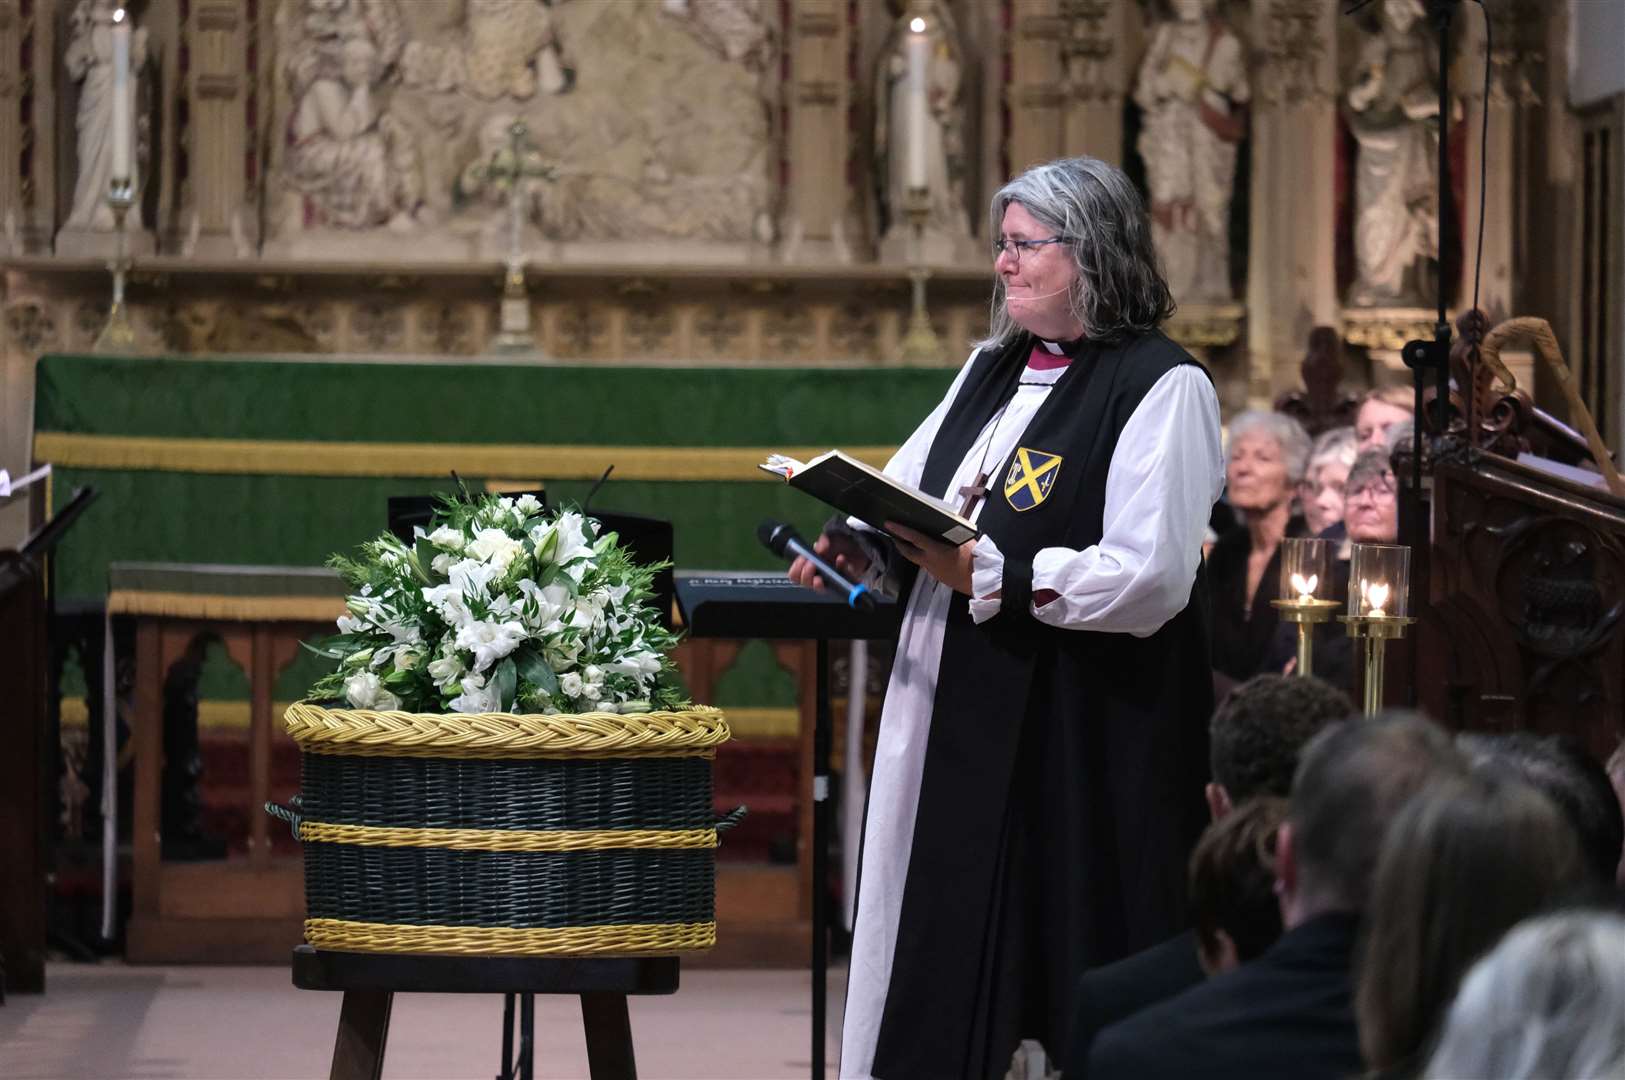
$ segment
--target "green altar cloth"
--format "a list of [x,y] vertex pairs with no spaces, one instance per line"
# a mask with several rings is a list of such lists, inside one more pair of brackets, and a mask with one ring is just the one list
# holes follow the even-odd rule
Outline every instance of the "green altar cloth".
[[775,562],[755,541],[755,525],[766,516],[783,518],[812,533],[826,515],[823,506],[753,468],[770,451],[815,453],[836,445],[882,461],[943,395],[954,373],[947,369],[680,368],[547,366],[447,361],[192,359],[58,355],[42,358],[37,369],[34,457],[55,464],[53,499],[87,483],[102,493],[60,549],[57,583],[63,597],[102,597],[110,561],[314,565],[384,530],[387,496],[450,490],[452,468],[476,490],[490,481],[544,482],[553,503],[581,500],[607,465],[616,473],[593,501],[596,507],[672,519],[679,569],[768,568]]

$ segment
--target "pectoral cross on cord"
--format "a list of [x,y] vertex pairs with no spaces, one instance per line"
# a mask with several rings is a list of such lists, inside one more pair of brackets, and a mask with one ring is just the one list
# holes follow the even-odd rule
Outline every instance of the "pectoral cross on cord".
[[971,484],[959,488],[958,493],[965,497],[959,509],[960,516],[968,518],[972,515],[978,501],[985,497],[988,491],[986,485],[988,478],[987,472],[979,470]]
[[988,494],[987,483],[989,476],[985,468],[987,457],[996,438],[998,429],[1010,402],[1006,401],[995,417],[987,442],[984,446],[975,477],[970,484],[959,488],[957,493],[963,496],[964,500],[959,509],[960,516],[967,518],[971,517],[979,501]]

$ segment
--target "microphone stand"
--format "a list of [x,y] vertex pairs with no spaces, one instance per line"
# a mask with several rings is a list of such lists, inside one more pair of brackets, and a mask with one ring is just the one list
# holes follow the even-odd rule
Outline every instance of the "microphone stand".
[[[1437,153],[1438,273],[1436,284],[1437,317],[1432,340],[1416,339],[1403,345],[1402,359],[1413,375],[1415,416],[1412,447],[1411,485],[1402,505],[1400,540],[1421,555],[1421,581],[1428,581],[1426,552],[1430,531],[1423,486],[1423,440],[1427,425],[1424,399],[1427,373],[1431,370],[1436,377],[1435,403],[1437,436],[1443,437],[1448,427],[1449,391],[1449,358],[1452,334],[1447,312],[1443,254],[1451,248],[1456,233],[1450,185],[1449,133],[1450,113],[1449,78],[1449,31],[1457,0],[1426,0],[1427,15],[1438,38],[1438,108],[1439,132]],[[1409,680],[1408,699],[1412,706],[1416,700],[1415,677]]]

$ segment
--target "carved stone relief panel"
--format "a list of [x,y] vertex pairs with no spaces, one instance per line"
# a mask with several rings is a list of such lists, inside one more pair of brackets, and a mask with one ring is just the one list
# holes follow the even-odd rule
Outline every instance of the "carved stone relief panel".
[[522,178],[517,198],[522,246],[547,261],[682,258],[697,246],[739,254],[772,241],[778,164],[774,120],[780,38],[776,5],[760,0],[662,0],[658,3],[582,0],[556,5],[524,0],[285,0],[277,15],[278,72],[273,165],[268,184],[269,253],[322,258],[461,259],[502,257],[512,240],[511,127],[520,120],[536,156],[552,176]]

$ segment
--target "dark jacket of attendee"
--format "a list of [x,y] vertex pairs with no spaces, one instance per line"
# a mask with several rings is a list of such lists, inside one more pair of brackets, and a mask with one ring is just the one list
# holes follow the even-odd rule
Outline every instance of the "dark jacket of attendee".
[[1358,920],[1353,914],[1329,913],[1315,917],[1288,932],[1261,957],[1104,1030],[1097,1037],[1088,1061],[1089,1080],[1144,1080],[1161,1077],[1257,1080],[1270,1077],[1338,1080],[1357,1075],[1363,1069],[1353,1007],[1352,959]]
[[[1265,656],[1279,623],[1278,611],[1269,601],[1278,598],[1281,554],[1279,546],[1259,582],[1249,613],[1246,592],[1251,537],[1243,523],[1220,537],[1206,558],[1212,607],[1212,653],[1214,670],[1230,680],[1238,682],[1265,671]],[[1288,521],[1285,537],[1306,536],[1308,526],[1300,515]]]
[[1097,1035],[1103,1030],[1151,1006],[1174,997],[1201,983],[1205,975],[1199,961],[1195,931],[1189,931],[1119,961],[1089,970],[1079,979],[1072,1029],[1066,1055],[1062,1060],[1067,1080],[1077,1080],[1087,1075],[1088,1054]]

